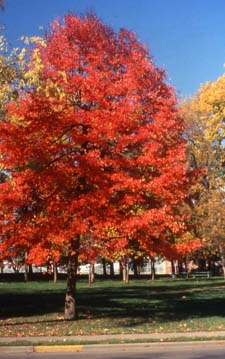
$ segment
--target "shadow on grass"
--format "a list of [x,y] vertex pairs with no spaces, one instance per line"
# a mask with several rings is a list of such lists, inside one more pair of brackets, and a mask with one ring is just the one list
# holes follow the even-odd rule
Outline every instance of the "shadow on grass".
[[[225,282],[214,282],[211,280],[207,282],[176,281],[166,284],[146,282],[141,284],[137,281],[126,286],[120,283],[111,285],[99,282],[93,288],[80,288],[77,293],[77,302],[80,320],[93,319],[109,318],[121,320],[128,318],[126,326],[133,326],[147,323],[151,320],[155,320],[159,323],[164,322],[169,322],[194,318],[201,318],[214,316],[225,317]],[[38,290],[31,287],[29,291],[24,292],[1,288],[0,295],[0,319],[4,319],[21,317],[20,324],[25,324],[32,321],[32,317],[42,316],[38,321],[43,322],[58,322],[63,320],[56,320],[50,317],[51,314],[64,312],[64,299],[65,293],[63,288],[55,290],[54,285],[46,290]],[[4,320],[1,325],[6,325]],[[37,323],[37,318],[33,319]]]
[[[169,285],[157,287],[136,286],[124,287],[120,290],[114,289],[115,290],[107,289],[103,292],[99,289],[89,293],[87,297],[88,291],[83,290],[80,294],[79,299],[81,314],[88,310],[90,316],[97,318],[101,318],[105,317],[116,318],[131,318],[127,322],[127,326],[133,326],[143,324],[153,320],[162,323],[188,319],[209,317],[214,316],[225,317],[225,293],[216,289],[219,285],[210,283],[209,285],[200,283],[199,285],[194,284],[194,288],[190,292],[190,288],[185,285],[180,285],[174,288]],[[224,289],[225,284],[220,284]]]
[[14,317],[26,317],[44,315],[48,315],[52,313],[63,312],[64,308],[64,297],[63,293],[50,293],[46,292],[45,294],[41,293],[29,294],[26,293],[22,294],[9,294],[11,293],[4,294],[0,294],[0,319],[5,319]]

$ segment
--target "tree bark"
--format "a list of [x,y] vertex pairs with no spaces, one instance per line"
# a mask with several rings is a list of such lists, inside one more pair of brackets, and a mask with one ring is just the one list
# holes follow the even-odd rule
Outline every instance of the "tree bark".
[[224,263],[222,266],[224,279],[225,281],[225,260],[223,261]]
[[155,258],[153,257],[150,258],[151,262],[151,280],[155,280]]
[[122,266],[123,272],[123,280],[125,283],[129,283],[129,259],[125,257],[123,261],[123,268]]
[[24,281],[27,282],[28,282],[28,267],[25,263],[24,270]]
[[171,260],[171,273],[174,278],[176,275],[176,270],[174,260]]
[[187,256],[184,260],[184,266],[186,274],[187,279],[189,276],[188,261]]
[[204,259],[199,259],[198,262],[198,270],[201,271],[206,271],[206,260]]
[[24,259],[25,259],[24,268],[24,281],[27,282],[28,282],[28,276],[29,270],[29,266],[30,265],[26,264],[27,254],[27,252],[25,252]]
[[223,271],[224,279],[225,281],[225,256],[224,251],[222,247],[220,247],[219,250],[220,250],[221,262]]
[[70,252],[68,258],[68,263],[67,282],[67,286],[65,300],[65,307],[64,316],[65,320],[72,320],[77,318],[77,313],[75,296],[76,286],[77,273],[78,259],[79,239],[78,237],[71,240],[71,247]]
[[57,263],[54,262],[53,265],[53,272],[54,278],[53,279],[54,283],[57,283],[58,272],[57,267]]
[[106,278],[107,278],[106,262],[105,258],[102,258],[103,273],[103,277]]
[[92,284],[93,282],[94,284],[95,279],[94,264],[90,264],[89,267],[89,279],[88,284],[89,282],[89,288]]
[[133,263],[134,277],[135,278],[137,279],[139,275],[138,268],[137,260],[135,259],[133,259]]
[[183,265],[182,261],[179,260],[178,263],[178,273],[176,274],[179,274],[183,272]]
[[114,269],[114,263],[112,261],[109,263],[110,267],[110,277],[113,278],[115,274]]

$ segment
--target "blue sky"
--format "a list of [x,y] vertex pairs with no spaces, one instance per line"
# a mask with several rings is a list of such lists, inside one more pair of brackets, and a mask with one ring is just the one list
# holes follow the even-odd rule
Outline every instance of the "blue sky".
[[18,46],[20,35],[40,35],[57,16],[63,17],[66,12],[82,13],[91,10],[105,23],[117,30],[121,27],[134,31],[142,42],[148,45],[157,65],[166,69],[169,81],[177,90],[179,97],[191,95],[199,89],[200,84],[208,80],[213,81],[224,72],[225,54],[225,0],[5,0],[5,10],[0,15],[0,23],[5,25],[5,36],[14,46]]

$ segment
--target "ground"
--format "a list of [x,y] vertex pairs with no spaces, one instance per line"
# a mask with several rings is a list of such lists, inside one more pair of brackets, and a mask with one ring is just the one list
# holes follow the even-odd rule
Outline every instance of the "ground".
[[49,335],[58,336],[83,335],[87,334],[94,335],[98,334],[147,333],[181,332],[225,330],[225,281],[221,278],[212,278],[203,280],[183,280],[175,279],[157,280],[153,282],[149,280],[132,280],[129,284],[125,284],[118,280],[114,281],[105,281],[97,280],[90,289],[86,281],[78,282],[77,299],[79,317],[77,321],[64,322],[63,311],[66,282],[62,281],[55,283],[45,281],[22,283],[15,282],[7,283],[0,282],[0,336],[44,336]]

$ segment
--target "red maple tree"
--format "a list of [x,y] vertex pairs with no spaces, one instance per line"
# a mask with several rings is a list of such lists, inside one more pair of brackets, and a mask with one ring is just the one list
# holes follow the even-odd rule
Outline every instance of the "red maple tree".
[[78,255],[80,251],[94,253],[110,246],[122,247],[130,236],[148,250],[157,241],[162,248],[164,242],[168,244],[169,233],[179,234],[184,231],[183,218],[177,210],[179,204],[186,199],[190,183],[185,158],[185,144],[182,136],[183,122],[177,113],[175,92],[165,81],[165,73],[154,65],[147,48],[140,43],[132,32],[122,29],[117,33],[102,23],[96,16],[90,14],[83,17],[72,15],[65,16],[63,22],[55,21],[43,42],[39,41],[31,51],[26,85],[22,88],[17,99],[8,105],[6,118],[0,125],[0,146],[2,167],[9,178],[0,185],[1,215],[1,240],[0,249],[2,256],[18,247],[27,252],[27,262],[42,263],[50,257],[57,261],[62,253],[68,258],[68,281],[65,306],[65,319],[75,318],[75,280]]

